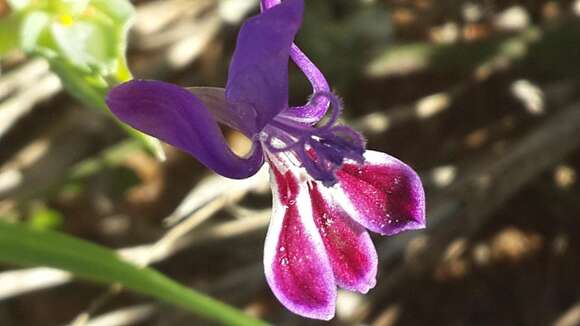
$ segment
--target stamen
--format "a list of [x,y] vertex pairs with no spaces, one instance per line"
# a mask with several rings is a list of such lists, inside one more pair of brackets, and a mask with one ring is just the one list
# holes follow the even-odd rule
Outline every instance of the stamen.
[[[336,125],[341,111],[341,104],[337,96],[327,92],[319,92],[314,95],[313,100],[324,96],[331,104],[331,114],[327,122],[320,126],[314,127],[296,122],[282,117],[276,117],[265,130],[267,134],[264,142],[267,149],[271,154],[292,153],[310,175],[312,177],[327,186],[331,186],[336,182],[335,171],[348,159],[361,163],[365,160],[363,156],[365,144],[364,138],[357,132],[346,126]],[[286,146],[278,146],[274,142],[280,143]]]

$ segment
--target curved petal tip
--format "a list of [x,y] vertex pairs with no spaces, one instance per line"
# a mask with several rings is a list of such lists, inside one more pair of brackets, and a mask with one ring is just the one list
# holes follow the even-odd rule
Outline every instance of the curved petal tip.
[[257,173],[263,162],[263,154],[260,146],[255,145],[247,157],[242,158],[233,153],[227,144],[221,131],[214,117],[202,101],[183,88],[166,82],[147,80],[133,80],[112,88],[107,95],[106,102],[114,115],[122,121],[134,128],[159,139],[184,151],[197,158],[200,162],[221,175],[232,178],[245,178]]
[[425,207],[425,197],[423,187],[420,178],[414,170],[396,158],[380,152],[372,151],[365,151],[365,161],[364,165],[352,164],[345,164],[337,173],[340,185],[340,192],[344,192],[347,209],[354,219],[369,230],[384,235],[394,235],[403,231],[421,229],[426,226]]
[[274,166],[271,171],[274,201],[273,213],[265,243],[264,256],[264,266],[266,279],[272,291],[279,301],[289,310],[304,317],[325,320],[331,320],[335,314],[336,285],[331,265],[325,250],[324,245],[312,218],[312,211],[308,197],[308,191],[305,183],[301,182],[289,171],[281,173]]
[[258,15],[247,20],[243,25],[239,33],[236,46],[229,69],[226,87],[226,100],[233,105],[238,114],[249,125],[245,128],[257,132],[263,129],[274,117],[288,106],[288,66],[291,46],[302,22],[304,0],[288,0]]

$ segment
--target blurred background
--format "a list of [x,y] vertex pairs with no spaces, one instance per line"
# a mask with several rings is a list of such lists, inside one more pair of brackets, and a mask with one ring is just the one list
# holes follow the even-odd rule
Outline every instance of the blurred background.
[[[247,181],[234,181],[216,177],[190,157],[166,145],[167,160],[161,163],[113,122],[106,114],[85,107],[67,93],[44,60],[11,50],[0,61],[0,215],[4,220],[24,222],[34,228],[57,230],[134,255],[142,255],[178,221],[188,217],[187,229],[170,240],[149,262],[166,275],[277,325],[580,325],[580,187],[577,180],[580,163],[580,1],[418,0],[306,1],[306,19],[296,42],[324,73],[335,91],[345,100],[344,119],[367,136],[368,148],[385,151],[409,163],[419,172],[427,190],[429,228],[392,237],[374,237],[380,258],[377,287],[364,296],[341,291],[335,319],[330,322],[307,321],[286,311],[275,299],[264,281],[261,259],[271,200],[266,174],[261,173]],[[224,85],[237,31],[244,18],[257,12],[258,0],[133,0],[137,13],[129,39],[128,63],[135,77],[160,79],[186,86]],[[76,280],[49,268],[20,269],[0,264],[0,325],[202,325],[211,324],[176,308],[130,292]],[[309,85],[296,68],[292,66],[292,103],[303,103],[310,93]],[[227,132],[232,147],[244,153],[248,142],[236,133]],[[0,0],[0,17],[9,16],[8,2]],[[1,39],[10,31],[0,30]]]

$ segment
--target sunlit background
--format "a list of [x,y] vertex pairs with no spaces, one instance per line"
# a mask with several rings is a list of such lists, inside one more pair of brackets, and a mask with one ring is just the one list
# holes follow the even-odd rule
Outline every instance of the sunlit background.
[[[154,267],[174,280],[238,307],[249,314],[277,325],[541,325],[580,326],[580,187],[577,180],[580,163],[580,1],[338,0],[329,1],[307,0],[305,21],[297,42],[325,74],[332,87],[345,101],[344,119],[366,135],[369,148],[387,152],[411,164],[422,177],[428,197],[428,229],[387,238],[373,237],[380,256],[378,284],[367,296],[340,291],[335,319],[328,323],[306,320],[287,312],[272,296],[262,273],[262,250],[272,202],[266,172],[241,182],[215,176],[190,157],[168,146],[163,147],[167,159],[162,163],[138,137],[132,138],[102,110],[90,109],[46,59],[47,53],[7,44],[17,29],[10,4],[22,1],[0,1],[0,219],[23,223],[36,230],[55,230],[118,250],[130,259]],[[137,12],[129,35],[128,64],[135,77],[159,79],[187,86],[224,84],[236,34],[245,17],[258,13],[258,0],[133,0]],[[38,266],[24,268],[0,263],[0,325],[100,325],[212,325],[189,312],[119,288],[72,279],[69,274]],[[305,78],[292,66],[291,103],[303,103],[311,91]],[[241,154],[247,150],[247,139],[226,130],[231,146]],[[55,18],[61,26],[73,24],[74,15],[61,13]],[[29,20],[31,31],[40,20]],[[73,34],[69,43],[79,42]]]

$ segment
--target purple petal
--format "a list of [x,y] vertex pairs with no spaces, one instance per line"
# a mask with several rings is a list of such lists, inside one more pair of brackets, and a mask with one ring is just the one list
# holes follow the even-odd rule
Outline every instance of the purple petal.
[[310,195],[312,202],[314,220],[324,242],[333,270],[336,282],[339,287],[349,290],[365,293],[376,285],[377,263],[377,253],[367,231],[360,225],[352,220],[342,208],[334,203],[326,188],[313,182],[310,189]]
[[273,215],[265,242],[264,259],[265,274],[267,281],[278,300],[291,311],[304,317],[328,320],[334,316],[336,295],[336,286],[331,266],[324,245],[313,220],[306,182],[298,182],[298,178],[289,171],[282,173],[272,166],[271,173],[274,202]]
[[261,0],[261,10],[267,10],[281,3],[281,0]]
[[425,202],[423,189],[420,179],[413,169],[395,158],[384,153],[373,151],[365,151],[365,164],[346,163],[337,173],[337,178],[340,185],[338,189],[333,189],[335,196],[343,196],[341,203],[346,211],[358,222],[369,230],[385,235],[393,235],[403,231],[424,228],[426,224],[425,215]]
[[[301,50],[296,44],[292,44],[290,51],[290,57],[293,61],[305,75],[311,84],[313,89],[313,93],[330,93],[330,88],[323,74],[318,68]],[[281,112],[281,116],[306,124],[312,124],[318,122],[325,114],[328,108],[329,103],[329,99],[324,97],[317,97],[312,99],[306,104],[302,106],[291,107]],[[261,4],[262,12],[280,4],[281,0],[261,0]]]
[[[308,103],[302,106],[292,107],[282,111],[281,115],[289,119],[306,124],[314,124],[323,118],[327,111],[329,106],[329,98],[325,96],[318,96],[310,99]],[[324,76],[321,72],[307,56],[293,43],[290,53],[290,57],[306,76],[312,86],[314,94],[321,93],[330,93],[330,88]]]
[[287,0],[281,4],[261,14],[246,21],[239,34],[236,47],[229,70],[229,75],[226,90],[226,98],[234,107],[241,121],[245,123],[244,130],[260,131],[270,120],[280,112],[288,107],[288,65],[290,48],[294,38],[301,24],[304,4],[302,0]]
[[203,103],[217,121],[234,129],[240,131],[250,138],[255,137],[255,132],[252,130],[245,130],[246,124],[245,122],[241,120],[236,111],[230,104],[226,102],[225,95],[225,89],[213,87],[191,87],[186,89],[189,91]]
[[107,95],[106,102],[114,115],[124,122],[137,129],[172,145],[196,157],[201,163],[221,175],[232,178],[245,178],[257,172],[263,162],[263,154],[260,146],[255,145],[248,158],[240,158],[230,150],[215,120],[202,102],[185,89],[175,85],[158,81],[133,80],[115,87]]

